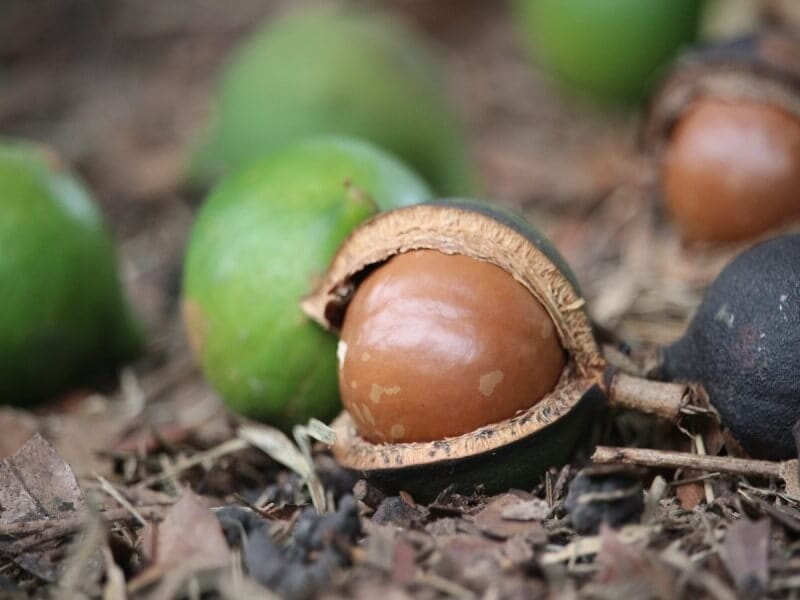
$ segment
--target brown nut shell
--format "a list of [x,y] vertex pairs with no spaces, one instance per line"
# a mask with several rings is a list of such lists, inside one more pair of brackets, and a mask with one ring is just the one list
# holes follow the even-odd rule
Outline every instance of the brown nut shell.
[[[349,413],[344,411],[332,424],[337,437],[332,449],[338,463],[393,488],[399,486],[424,496],[454,482],[462,490],[480,482],[487,489],[498,489],[512,481],[520,484],[521,473],[532,479],[549,467],[566,460],[584,434],[586,425],[604,401],[603,371],[606,365],[598,350],[581,296],[563,260],[542,236],[522,220],[492,206],[472,201],[448,200],[393,210],[377,215],[357,228],[339,249],[316,291],[302,301],[304,312],[330,330],[339,331],[354,292],[370,273],[393,256],[422,248],[494,264],[510,276],[545,309],[557,333],[560,346],[565,350],[566,364],[554,388],[538,402],[511,417],[456,436],[429,442],[374,443],[360,436]],[[508,455],[511,462],[498,464],[498,457]]]
[[565,366],[565,354],[550,316],[532,294],[499,266],[462,255],[449,255],[433,250],[413,250],[394,257],[366,277],[355,292],[346,312],[339,345],[339,373],[341,398],[362,437],[371,442],[426,442],[456,436],[508,418],[526,409],[553,390]]
[[687,238],[720,241],[732,241],[756,235],[780,225],[788,219],[800,216],[800,119],[767,104],[748,101],[733,102],[712,98],[703,98],[694,103],[676,126],[663,158],[663,193],[668,210]]

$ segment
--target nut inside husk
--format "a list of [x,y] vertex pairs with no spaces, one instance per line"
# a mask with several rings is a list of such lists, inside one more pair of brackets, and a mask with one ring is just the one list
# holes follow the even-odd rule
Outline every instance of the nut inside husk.
[[397,255],[371,271],[355,290],[345,316],[337,349],[340,400],[354,421],[361,436],[372,442],[429,442],[464,434],[484,425],[499,422],[526,410],[552,390],[565,369],[566,357],[550,316],[539,302],[506,271],[489,262],[457,254],[447,254],[422,248]]
[[784,33],[769,33],[689,53],[680,61],[655,98],[645,133],[647,143],[659,156],[663,201],[667,211],[685,239],[727,242],[751,238],[796,219],[800,214],[800,204],[796,192],[800,179],[800,39]]
[[444,201],[394,210],[374,217],[353,232],[340,248],[317,290],[303,301],[302,306],[307,314],[328,329],[340,330],[351,295],[367,273],[393,256],[410,250],[429,249],[448,254],[459,254],[499,266],[530,292],[541,304],[551,318],[568,357],[567,364],[554,390],[527,410],[501,422],[486,425],[466,434],[432,442],[373,444],[358,436],[349,414],[344,413],[332,424],[338,435],[332,451],[343,466],[362,471],[409,469],[421,474],[421,467],[441,465],[496,451],[544,431],[574,409],[591,389],[600,389],[605,365],[594,339],[589,318],[584,309],[584,301],[573,284],[574,280],[555,250],[531,226],[489,206],[469,201]]

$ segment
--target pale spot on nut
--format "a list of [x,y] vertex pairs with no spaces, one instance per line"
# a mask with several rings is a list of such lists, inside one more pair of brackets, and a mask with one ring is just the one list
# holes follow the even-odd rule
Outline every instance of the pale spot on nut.
[[355,380],[351,380],[350,385],[351,388],[353,389],[357,389],[357,381]]
[[358,420],[364,422],[366,421],[361,413],[360,407],[359,404],[354,402],[353,404],[352,402],[352,409],[353,415],[357,421]]
[[479,380],[479,390],[481,394],[487,397],[491,396],[497,386],[504,378],[503,372],[499,370],[495,370],[481,376]]
[[337,347],[337,351],[338,367],[340,371],[343,367],[347,352],[348,349],[347,342],[343,340],[339,340]]
[[403,437],[405,434],[405,427],[401,424],[393,424],[390,430],[390,435],[392,439],[397,439]]
[[368,352],[363,352],[361,356],[361,360],[364,362],[366,362],[370,360],[371,356]]
[[375,420],[368,405],[364,404],[365,405],[361,405],[361,410],[367,422],[374,427],[375,425]]
[[372,384],[370,392],[370,400],[374,403],[379,403],[383,394],[391,396],[398,394],[401,390],[400,386],[383,387],[377,384]]

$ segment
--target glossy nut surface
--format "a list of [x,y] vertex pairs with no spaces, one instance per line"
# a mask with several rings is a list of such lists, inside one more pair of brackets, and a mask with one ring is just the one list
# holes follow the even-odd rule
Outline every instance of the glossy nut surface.
[[339,381],[342,400],[363,438],[373,442],[433,441],[469,432],[481,426],[501,421],[533,405],[554,388],[565,366],[565,354],[549,315],[529,291],[498,266],[460,255],[448,255],[432,250],[417,250],[398,255],[369,275],[357,289],[345,314],[339,349]]
[[704,99],[696,102],[678,124],[669,143],[663,168],[664,197],[669,211],[687,239],[734,241],[762,233],[800,215],[800,121],[787,113],[765,104],[741,101],[735,103],[713,99]]

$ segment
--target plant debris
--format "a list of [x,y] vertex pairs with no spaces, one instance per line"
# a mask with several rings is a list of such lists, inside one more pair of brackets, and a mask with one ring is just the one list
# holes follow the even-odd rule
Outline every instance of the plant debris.
[[[48,406],[0,411],[0,597],[211,598],[439,599],[584,598],[796,598],[800,587],[800,497],[797,461],[748,461],[722,432],[697,432],[691,419],[684,423],[688,437],[621,412],[598,422],[586,436],[599,446],[595,464],[584,454],[518,489],[492,495],[445,490],[433,501],[381,488],[339,468],[328,451],[329,431],[318,423],[288,434],[237,419],[226,411],[192,364],[179,323],[177,300],[183,250],[199,197],[180,183],[184,150],[206,121],[211,84],[226,53],[254,23],[294,1],[240,0],[221,10],[215,2],[112,0],[100,4],[65,0],[45,11],[41,2],[5,0],[0,9],[0,67],[9,85],[0,98],[0,132],[53,143],[91,184],[119,241],[124,283],[151,335],[147,356],[106,389],[73,392]],[[459,0],[394,0],[386,5],[443,30],[452,86],[470,130],[473,152],[488,198],[523,210],[553,241],[574,269],[595,320],[610,332],[606,357],[633,374],[645,373],[647,352],[679,337],[707,285],[732,256],[756,241],[717,247],[682,243],[657,209],[656,170],[636,145],[637,115],[595,109],[556,87],[524,59],[502,4]],[[766,2],[774,20],[796,2]],[[611,463],[610,473],[587,477],[600,463]]]
[[565,503],[565,507],[577,532],[584,534],[597,532],[603,522],[614,527],[637,520],[644,509],[643,493],[639,473],[623,466],[617,467],[597,466],[581,470],[571,483]]
[[19,539],[13,526],[34,521],[53,520],[57,522],[82,518],[85,507],[84,497],[72,470],[60,457],[52,446],[37,433],[11,456],[0,461],[0,526],[3,532],[0,553],[13,558],[15,563],[24,569],[48,581],[56,581],[60,574],[60,540],[53,538],[48,530],[32,531],[29,536]]

